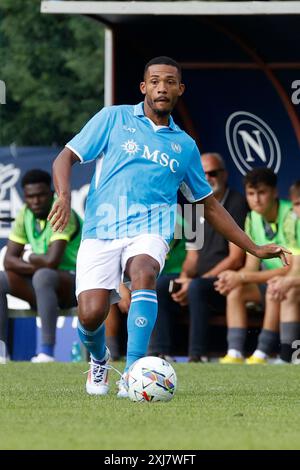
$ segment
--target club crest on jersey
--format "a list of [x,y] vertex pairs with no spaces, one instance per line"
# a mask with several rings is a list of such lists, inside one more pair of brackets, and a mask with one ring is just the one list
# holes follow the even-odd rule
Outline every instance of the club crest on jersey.
[[182,150],[181,146],[180,144],[172,143],[171,144],[172,150],[176,153],[180,154]]
[[126,154],[135,156],[134,155],[140,150],[141,150],[137,143],[133,140],[129,140],[125,142],[121,145],[121,146],[126,153]]

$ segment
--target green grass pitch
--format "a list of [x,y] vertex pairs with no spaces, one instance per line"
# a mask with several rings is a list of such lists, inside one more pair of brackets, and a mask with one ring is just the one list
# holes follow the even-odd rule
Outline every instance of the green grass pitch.
[[[36,364],[11,362],[0,367],[0,449],[144,449],[148,450],[225,449],[300,449],[300,393],[299,382],[300,366],[251,366],[241,365],[227,366],[215,364],[175,364],[178,378],[178,391],[170,403],[136,403],[116,398],[116,372],[110,372],[111,391],[106,397],[91,397],[86,395],[84,387],[86,376],[81,373],[87,368],[86,363],[72,364]],[[124,364],[115,364],[121,369]]]

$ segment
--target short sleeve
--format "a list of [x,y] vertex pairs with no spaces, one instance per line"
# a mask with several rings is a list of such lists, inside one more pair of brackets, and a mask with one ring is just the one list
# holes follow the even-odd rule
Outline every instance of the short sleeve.
[[79,220],[77,220],[74,211],[72,211],[71,214],[68,224],[62,232],[53,232],[53,233],[50,238],[49,243],[51,243],[57,240],[65,240],[68,242],[72,239],[73,239],[75,235],[78,231],[80,229],[79,224]]
[[180,190],[188,201],[192,203],[199,201],[212,194],[213,192],[209,184],[206,179],[203,168],[201,162],[200,153],[195,143],[194,146],[189,164],[185,175],[183,181],[180,186]]
[[9,236],[9,240],[24,245],[28,243],[28,239],[26,234],[24,218],[25,218],[25,205],[18,214],[12,228],[11,232]]
[[89,120],[79,133],[65,145],[68,148],[79,157],[82,163],[94,160],[103,153],[109,140],[110,130],[111,108],[104,108]]

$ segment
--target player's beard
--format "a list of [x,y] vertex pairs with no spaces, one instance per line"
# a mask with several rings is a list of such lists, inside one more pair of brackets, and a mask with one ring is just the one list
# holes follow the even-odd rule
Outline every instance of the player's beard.
[[153,111],[157,116],[162,117],[169,116],[171,112],[171,110],[165,110],[155,109],[154,107]]
[[171,103],[171,101],[169,101],[167,102],[168,106],[168,108],[164,109],[160,109],[156,108],[156,103],[154,100],[150,100],[148,97],[147,102],[149,107],[150,107],[154,114],[155,114],[159,117],[163,117],[168,116],[170,115],[174,107],[175,103]]

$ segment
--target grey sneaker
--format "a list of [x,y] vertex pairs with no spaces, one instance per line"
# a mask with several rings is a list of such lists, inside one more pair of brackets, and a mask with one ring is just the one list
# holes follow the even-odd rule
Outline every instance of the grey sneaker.
[[272,361],[271,359],[269,362],[270,364],[275,365],[289,365],[290,363],[281,359],[280,357],[277,358]]

